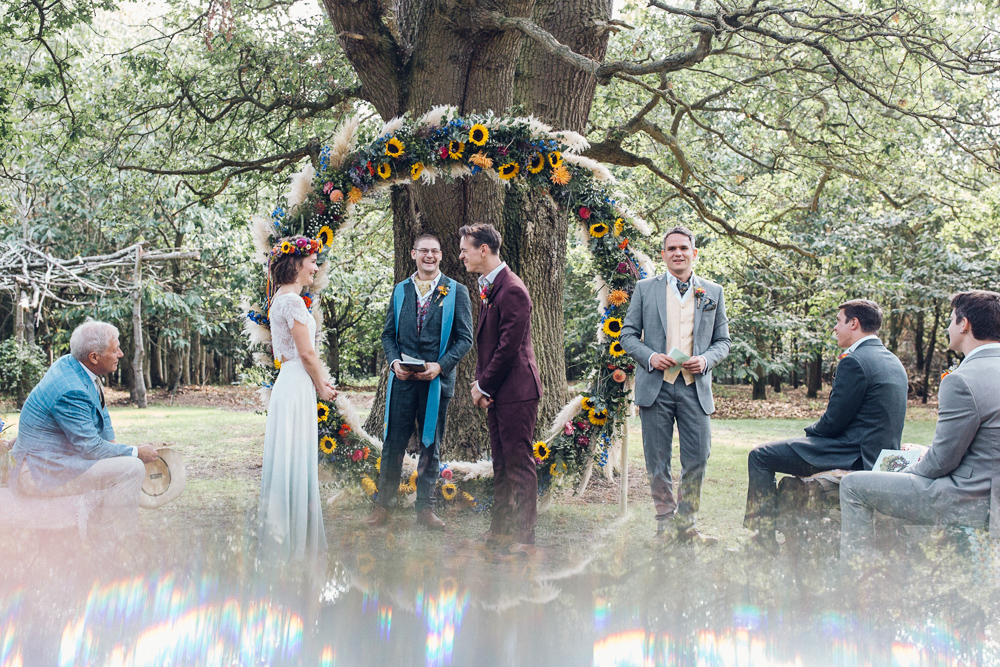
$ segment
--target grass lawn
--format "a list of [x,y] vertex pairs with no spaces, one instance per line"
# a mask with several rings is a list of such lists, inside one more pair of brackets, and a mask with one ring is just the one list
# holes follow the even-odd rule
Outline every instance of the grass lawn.
[[[110,410],[118,441],[131,444],[168,444],[183,455],[188,473],[185,493],[176,501],[157,511],[141,513],[144,524],[177,530],[222,533],[243,530],[257,509],[265,417],[254,413],[211,408],[154,406],[142,411],[125,407]],[[539,517],[538,542],[569,550],[586,549],[592,539],[614,526],[614,531],[644,537],[652,536],[655,525],[644,468],[639,417],[631,418],[629,424],[630,491],[628,516],[620,522],[617,501],[617,477],[612,485],[603,480],[595,480],[582,497],[557,498],[550,509]],[[720,538],[725,546],[737,546],[745,537],[742,520],[746,491],[746,461],[749,450],[760,443],[800,435],[809,420],[720,420],[713,420],[713,448],[703,492],[700,520],[703,530]],[[327,531],[333,545],[335,536],[354,532],[370,505],[357,496],[326,512]],[[450,538],[474,537],[488,527],[486,513],[446,511]],[[902,440],[926,445],[931,443],[935,422],[926,418],[907,421]],[[394,519],[396,540],[415,537],[411,516]],[[676,477],[681,470],[675,445],[673,469]],[[334,489],[327,487],[323,494],[332,494]],[[8,415],[16,422],[17,414]]]

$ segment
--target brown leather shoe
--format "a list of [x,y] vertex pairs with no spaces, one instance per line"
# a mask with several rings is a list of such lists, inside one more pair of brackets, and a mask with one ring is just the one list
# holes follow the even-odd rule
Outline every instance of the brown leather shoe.
[[362,521],[370,527],[379,527],[384,525],[387,523],[390,514],[388,509],[381,505],[376,505],[372,512]]
[[438,530],[445,528],[445,522],[437,516],[435,514],[431,509],[423,509],[418,514],[417,519],[417,523],[425,526],[428,528]]
[[495,534],[490,530],[488,530],[475,540],[476,545],[492,550],[502,549],[511,543],[513,539],[511,535],[507,534]]
[[695,544],[703,546],[715,546],[718,542],[718,538],[701,533],[695,526],[691,526],[686,529],[679,530],[677,534],[677,541],[681,543],[691,544]]

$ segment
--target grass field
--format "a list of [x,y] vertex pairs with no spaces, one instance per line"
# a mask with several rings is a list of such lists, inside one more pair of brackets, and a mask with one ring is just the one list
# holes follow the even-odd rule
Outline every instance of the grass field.
[[[141,411],[130,408],[113,408],[111,412],[118,442],[168,444],[183,454],[188,475],[185,493],[176,501],[157,511],[142,513],[142,521],[154,532],[194,531],[218,534],[244,530],[257,508],[265,417],[254,413],[201,407],[152,407]],[[612,485],[604,480],[596,480],[582,497],[558,498],[538,522],[538,543],[573,550],[584,547],[611,524],[619,531],[644,538],[653,536],[655,524],[644,468],[639,419],[633,416],[629,424],[630,493],[628,514],[623,523],[618,520],[617,477]],[[700,521],[703,530],[720,538],[724,546],[736,546],[746,538],[742,523],[747,481],[746,462],[748,450],[760,443],[800,435],[808,420],[713,420],[713,447],[703,492]],[[367,502],[357,496],[326,512],[327,534],[332,535],[352,533],[369,508]],[[459,539],[479,534],[488,527],[486,514],[444,509],[449,525],[446,535]],[[903,441],[930,444],[935,424],[929,417],[907,421]],[[413,530],[411,513],[394,520],[396,535],[422,542],[419,532]],[[680,474],[675,446],[673,467],[675,475]],[[333,487],[324,487],[324,494],[334,494]],[[16,423],[17,414],[7,415]]]

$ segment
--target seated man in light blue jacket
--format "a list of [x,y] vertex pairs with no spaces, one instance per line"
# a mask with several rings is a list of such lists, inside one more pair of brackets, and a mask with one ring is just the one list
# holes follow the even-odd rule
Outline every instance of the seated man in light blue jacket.
[[12,452],[15,462],[10,484],[15,493],[30,496],[80,496],[79,515],[81,534],[85,534],[88,521],[92,515],[96,523],[126,529],[136,525],[140,490],[145,474],[144,463],[157,459],[157,449],[149,445],[134,447],[116,443],[99,376],[115,371],[121,356],[117,328],[106,323],[89,320],[73,331],[70,343],[71,354],[57,360],[30,394],[20,414],[17,438]]

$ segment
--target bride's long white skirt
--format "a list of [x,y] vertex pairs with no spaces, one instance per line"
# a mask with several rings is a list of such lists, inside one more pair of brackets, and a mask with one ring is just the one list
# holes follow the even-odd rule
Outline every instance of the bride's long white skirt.
[[312,557],[327,548],[318,483],[318,450],[317,397],[312,381],[300,360],[284,362],[272,390],[267,414],[258,523],[261,552],[268,557],[283,559]]

